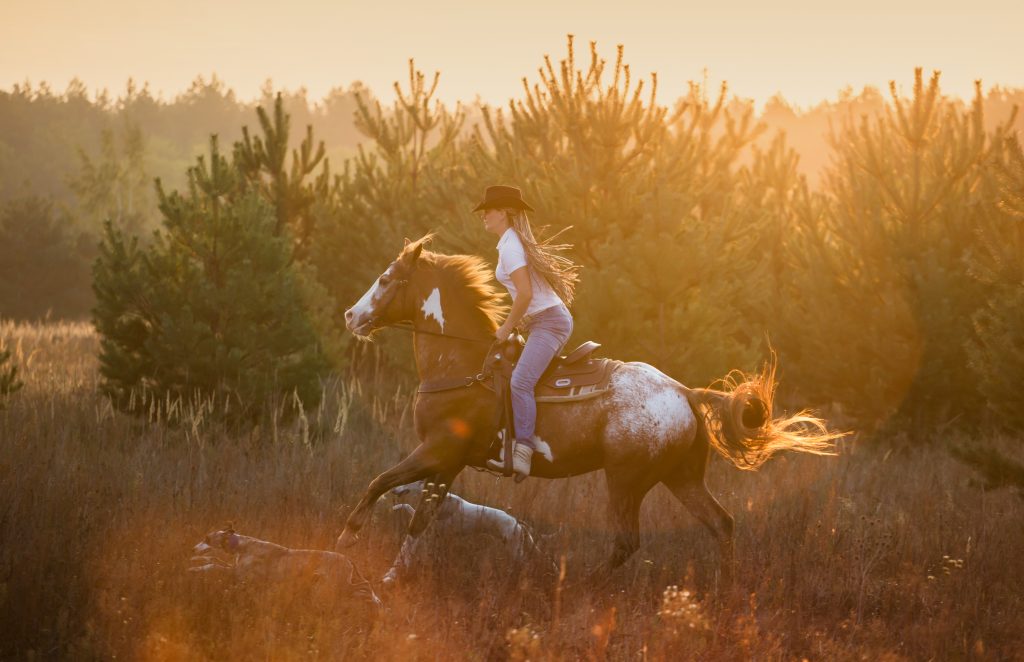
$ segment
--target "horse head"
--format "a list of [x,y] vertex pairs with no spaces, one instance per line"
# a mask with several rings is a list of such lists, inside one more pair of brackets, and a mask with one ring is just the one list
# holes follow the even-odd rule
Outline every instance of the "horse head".
[[373,331],[385,325],[412,320],[415,314],[415,310],[412,304],[415,286],[412,281],[423,247],[430,240],[431,234],[413,242],[406,238],[404,248],[398,256],[372,284],[357,302],[345,312],[346,327],[354,334],[362,338],[369,337]]

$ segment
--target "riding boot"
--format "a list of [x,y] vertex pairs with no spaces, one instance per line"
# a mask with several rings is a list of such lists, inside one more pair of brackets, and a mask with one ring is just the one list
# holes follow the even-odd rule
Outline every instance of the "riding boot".
[[517,441],[515,444],[513,455],[513,468],[516,483],[521,482],[527,478],[531,472],[532,457],[534,450],[531,445]]

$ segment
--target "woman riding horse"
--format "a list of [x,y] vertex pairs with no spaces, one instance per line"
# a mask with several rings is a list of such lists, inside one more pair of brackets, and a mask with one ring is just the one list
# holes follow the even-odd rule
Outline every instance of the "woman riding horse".
[[[494,276],[508,290],[513,302],[507,317],[494,334],[499,342],[505,342],[518,325],[529,335],[511,377],[510,385],[515,437],[513,456],[513,469],[518,483],[530,475],[532,461],[537,410],[534,393],[537,383],[553,358],[565,344],[573,330],[573,320],[568,308],[574,298],[578,267],[569,260],[553,252],[566,247],[537,242],[526,213],[534,209],[524,201],[520,189],[509,186],[497,185],[486,188],[484,200],[473,210],[480,213],[486,230],[500,237],[497,245],[498,261]],[[502,470],[501,462],[492,461],[487,464],[495,470]]]
[[[704,478],[711,448],[740,468],[756,468],[776,452],[786,450],[828,455],[838,434],[829,431],[822,420],[802,411],[793,416],[773,417],[774,363],[759,374],[724,379],[725,389],[689,388],[643,362],[624,362],[611,371],[607,389],[600,397],[540,405],[532,440],[538,453],[518,451],[523,458],[516,469],[523,476],[523,460],[530,461],[529,474],[544,478],[562,478],[604,469],[608,488],[609,522],[614,533],[613,553],[596,574],[622,565],[639,548],[639,510],[645,496],[656,484],[663,484],[704,524],[720,543],[723,577],[727,577],[733,560],[733,518],[708,491]],[[501,236],[518,240],[530,271],[506,253],[498,259],[517,291],[513,314],[506,314],[500,292],[491,285],[492,268],[477,256],[437,254],[424,248],[431,236],[409,242],[344,316],[348,329],[357,336],[368,339],[378,330],[393,326],[411,329],[419,382],[414,408],[414,427],[420,444],[402,460],[373,479],[350,514],[337,544],[340,548],[354,543],[378,498],[392,488],[426,478],[448,487],[466,466],[486,467],[498,428],[496,417],[497,398],[479,372],[497,335],[504,338],[523,312],[528,312],[544,281],[564,300],[574,280],[571,262],[557,262],[559,276],[545,279],[540,261],[531,260],[532,236],[524,242],[525,225],[515,227],[522,196],[493,188],[484,203],[494,203],[499,211],[486,214],[498,231],[511,208],[514,212]],[[550,315],[558,324],[531,324],[531,343],[558,348],[572,328],[559,303]],[[408,532],[418,537],[435,513],[438,500],[423,499]],[[521,425],[522,407],[515,411],[516,436],[529,434]],[[532,296],[526,305],[520,293],[527,277]],[[537,363],[546,363],[555,350],[546,350]]]

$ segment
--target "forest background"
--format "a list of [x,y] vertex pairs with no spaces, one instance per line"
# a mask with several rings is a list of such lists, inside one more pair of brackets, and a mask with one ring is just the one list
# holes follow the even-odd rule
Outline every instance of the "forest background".
[[[887,92],[868,87],[801,112],[775,97],[758,114],[751,101],[694,83],[682,99],[658,100],[656,78],[632,77],[621,49],[606,61],[595,48],[575,54],[571,40],[566,59],[555,65],[549,58],[506,108],[477,103],[448,107],[433,99],[438,83],[411,68],[392,107],[383,107],[361,83],[334,90],[319,102],[266,84],[261,99],[243,103],[218,78],[197,79],[188,91],[167,102],[129,80],[123,95],[90,95],[78,80],[61,93],[27,83],[0,93],[0,252],[0,310],[6,319],[83,318],[97,305],[90,275],[106,221],[115,235],[149,244],[157,229],[174,238],[164,191],[188,190],[214,134],[244,183],[227,198],[253,187],[277,216],[272,235],[287,235],[283,265],[295,258],[307,294],[304,305],[327,363],[339,368],[350,343],[338,315],[391,259],[402,237],[438,231],[437,249],[491,256],[468,203],[489,181],[516,181],[539,206],[535,222],[548,237],[562,230],[585,274],[577,310],[577,338],[598,338],[613,355],[652,362],[687,383],[705,384],[734,368],[751,369],[774,349],[790,402],[829,407],[844,420],[873,428],[901,413],[900,421],[1020,423],[1019,398],[1012,386],[1023,365],[1019,343],[1020,288],[1019,149],[1013,141],[1024,121],[1015,110],[1024,90],[995,87],[968,100],[942,96],[938,75],[915,74]],[[109,338],[113,316],[123,319],[133,304],[111,291],[109,255],[97,264],[98,326]],[[410,378],[408,350],[383,340],[397,374]],[[135,365],[117,388],[126,393],[146,379]],[[165,361],[192,354],[191,339],[177,344]],[[194,254],[199,263],[199,280],[212,278],[210,260]],[[224,381],[223,366],[206,372],[206,380]],[[197,384],[179,383],[164,385],[179,394]]]

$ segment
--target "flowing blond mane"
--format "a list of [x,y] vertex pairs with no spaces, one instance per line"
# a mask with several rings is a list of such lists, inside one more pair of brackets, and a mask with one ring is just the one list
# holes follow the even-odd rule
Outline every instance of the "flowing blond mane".
[[[495,287],[492,280],[493,271],[490,265],[480,257],[469,255],[450,255],[432,252],[424,249],[419,256],[420,263],[436,270],[442,279],[452,284],[452,292],[465,293],[471,303],[495,328],[503,321],[508,309],[504,294]],[[414,249],[417,245],[429,242],[433,235],[426,236],[404,248],[402,256]]]

